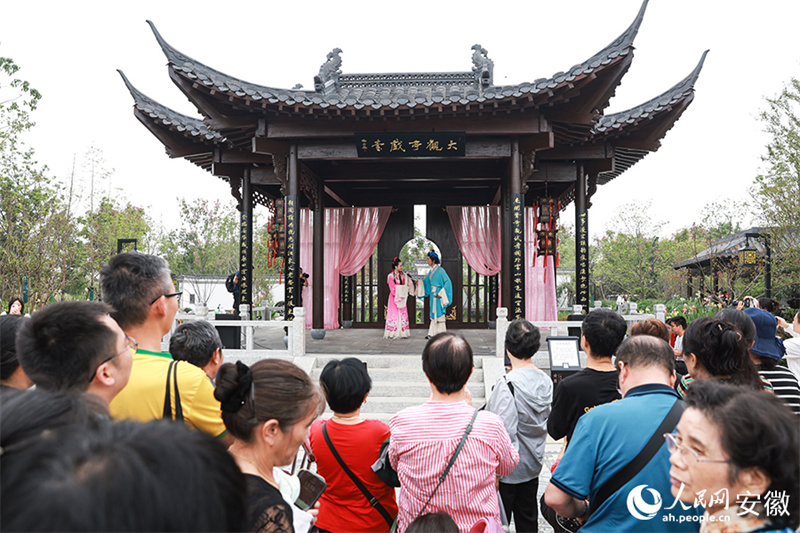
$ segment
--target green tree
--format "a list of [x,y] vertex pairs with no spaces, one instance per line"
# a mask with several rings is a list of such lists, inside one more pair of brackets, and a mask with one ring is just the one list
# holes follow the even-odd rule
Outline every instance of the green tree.
[[122,203],[115,199],[103,196],[94,210],[87,211],[79,220],[81,224],[80,234],[84,244],[85,265],[86,273],[85,278],[90,286],[97,289],[99,285],[98,273],[104,264],[117,253],[117,239],[130,238],[142,239],[150,230],[150,222],[143,208],[134,206],[129,203]]
[[422,234],[419,228],[414,226],[414,237],[404,245],[399,254],[398,257],[403,263],[404,270],[413,272],[415,269],[415,260],[420,259],[424,259],[432,249],[439,250],[436,246]]
[[607,230],[604,235],[595,241],[593,253],[590,257],[594,256],[592,274],[595,282],[600,290],[602,297],[607,298],[614,294],[628,294],[643,297],[654,298],[661,295],[658,284],[659,275],[667,264],[668,258],[664,257],[659,236],[663,223],[649,219],[650,203],[623,206],[617,224],[617,228]]
[[769,227],[773,261],[773,296],[796,299],[800,293],[800,79],[792,77],[781,93],[773,98],[766,98],[767,108],[760,115],[764,129],[771,137],[761,161],[765,164],[764,171],[756,177],[752,191],[762,225]]
[[208,284],[195,282],[198,276],[217,275],[225,275],[238,270],[238,221],[236,209],[231,203],[224,205],[218,200],[211,202],[205,199],[190,200],[178,198],[181,222],[179,228],[168,232],[161,246],[161,253],[169,262],[173,274],[177,276],[183,275],[187,276],[201,302],[205,305],[211,293],[212,287]]
[[42,95],[27,82],[17,77],[19,68],[12,59],[0,57],[0,264],[3,268],[0,283],[0,293],[4,299],[22,295],[23,278],[27,278],[30,290],[29,309],[32,310],[54,297],[72,279],[73,273],[69,258],[73,250],[74,241],[71,229],[74,224],[69,206],[65,204],[62,187],[46,176],[47,168],[36,161],[33,149],[25,146],[20,137],[35,125],[31,118]]
[[[557,275],[562,275],[569,271],[570,274],[569,279],[559,283],[556,289],[558,302],[565,290],[569,301],[572,301],[575,291],[575,287],[576,249],[575,230],[573,224],[566,224],[561,226],[558,232],[558,242],[557,246],[558,260]],[[594,251],[590,246],[590,263],[593,259]],[[537,257],[536,261],[540,261],[540,257]]]

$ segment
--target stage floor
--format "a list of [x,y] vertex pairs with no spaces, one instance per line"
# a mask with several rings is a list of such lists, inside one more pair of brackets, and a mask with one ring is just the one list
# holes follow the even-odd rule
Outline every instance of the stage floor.
[[[325,339],[317,340],[311,338],[310,330],[306,330],[306,354],[354,354],[377,355],[409,355],[420,356],[426,343],[427,329],[410,329],[411,337],[399,339],[383,339],[384,330],[378,329],[350,329],[326,330]],[[464,336],[472,348],[474,355],[486,356],[495,354],[495,329],[455,329],[451,330]],[[254,341],[254,349],[284,349],[283,336],[281,331],[270,328],[257,328]]]

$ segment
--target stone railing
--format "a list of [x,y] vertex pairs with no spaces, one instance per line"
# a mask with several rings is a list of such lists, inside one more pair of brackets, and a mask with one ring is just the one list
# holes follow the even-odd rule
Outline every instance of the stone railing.
[[[620,315],[628,324],[629,328],[634,323],[650,318],[657,318],[663,322],[665,319],[666,305],[662,304],[655,304],[655,314],[639,314],[636,303],[631,302],[629,305],[629,314]],[[508,312],[507,308],[501,307],[497,308],[496,337],[495,351],[496,355],[502,357],[505,353],[504,343],[505,337],[508,327]],[[532,324],[541,329],[545,329],[549,328],[549,336],[557,336],[560,334],[566,335],[569,328],[580,328],[583,320],[571,320],[569,321],[533,321]],[[582,307],[576,304],[573,308],[573,316],[582,315]],[[595,305],[595,308],[600,308],[600,305]]]
[[[211,322],[216,322],[221,326],[241,328],[244,345],[244,349],[225,349],[223,353],[233,355],[252,355],[257,356],[284,355],[292,357],[303,357],[306,353],[305,322],[305,309],[297,306],[294,310],[295,319],[291,321],[279,320],[271,320],[267,318],[260,320],[235,320],[215,321],[213,312],[204,316],[192,314],[182,314],[176,315],[176,321],[173,327],[177,326],[178,321],[195,320],[207,320]],[[254,348],[254,337],[256,328],[287,329],[288,333],[288,350],[258,350]],[[249,316],[249,306],[243,303],[240,307],[240,315]],[[162,341],[162,345],[169,345],[170,332]],[[265,309],[261,307],[262,314]]]

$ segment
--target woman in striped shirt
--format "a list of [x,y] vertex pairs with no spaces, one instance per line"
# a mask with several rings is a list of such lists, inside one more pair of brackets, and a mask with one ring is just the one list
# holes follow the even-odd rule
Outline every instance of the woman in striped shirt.
[[749,308],[742,312],[751,320],[754,337],[749,353],[751,359],[755,364],[760,376],[770,381],[775,396],[782,400],[796,415],[800,415],[800,384],[795,376],[788,368],[777,365],[785,353],[783,342],[776,337],[777,319],[773,314],[763,309]]
[[459,444],[475,412],[469,404],[470,398],[465,387],[473,369],[473,354],[470,346],[461,335],[447,332],[435,335],[427,344],[422,355],[423,368],[432,389],[431,399],[423,405],[405,408],[390,420],[391,440],[388,454],[390,462],[397,471],[401,486],[398,502],[399,510],[398,521],[399,531],[403,532],[416,517],[426,512],[444,511],[451,515],[461,531],[469,531],[473,524],[486,517],[500,523],[496,477],[509,475],[519,463],[519,454],[514,448],[501,420],[497,415],[486,411],[478,412],[471,431],[445,480],[436,488],[441,476]]

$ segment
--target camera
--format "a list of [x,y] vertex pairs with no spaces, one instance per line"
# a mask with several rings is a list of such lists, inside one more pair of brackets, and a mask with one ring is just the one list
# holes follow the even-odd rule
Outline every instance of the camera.
[[305,273],[303,273],[302,276],[303,278],[307,279],[309,278],[309,274]]

